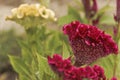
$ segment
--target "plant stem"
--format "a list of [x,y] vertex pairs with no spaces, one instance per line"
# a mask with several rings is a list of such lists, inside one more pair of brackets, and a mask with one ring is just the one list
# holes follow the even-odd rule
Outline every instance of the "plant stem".
[[90,15],[91,9],[90,11],[91,7],[90,4],[90,0],[82,0],[82,4],[83,3],[86,16],[88,19],[90,16]]
[[[117,28],[118,32],[117,30],[117,36],[115,38],[117,45],[120,39],[120,0],[116,0],[116,6],[117,10],[116,13],[117,21],[118,25],[117,23]],[[114,61],[114,67],[113,72],[113,76],[116,76],[116,72],[117,66],[118,65],[117,62],[118,56],[116,54]],[[119,52],[118,53],[119,55]]]
[[118,0],[116,1],[117,7],[116,5],[117,10],[116,12],[117,16],[116,14],[117,18],[118,24],[120,23],[120,0]]
[[117,55],[115,55],[114,60],[114,64],[113,73],[113,77],[116,76],[116,72],[117,64]]

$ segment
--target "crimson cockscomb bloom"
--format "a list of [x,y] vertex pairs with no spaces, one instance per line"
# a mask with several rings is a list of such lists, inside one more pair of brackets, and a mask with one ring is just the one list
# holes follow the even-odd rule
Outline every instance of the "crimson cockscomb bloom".
[[69,24],[64,25],[63,30],[64,34],[67,34],[69,38],[70,44],[73,50],[76,60],[75,59],[75,64],[76,66],[80,66],[85,64],[89,64],[102,57],[104,57],[112,53],[115,54],[119,53],[118,52],[118,47],[117,45],[111,37],[111,36],[107,34],[103,31],[99,29],[95,26],[87,25],[88,24],[83,24],[77,21],[74,21]]
[[71,64],[70,58],[66,59],[63,59],[60,55],[56,54],[54,54],[53,58],[49,57],[48,58],[48,62],[54,72],[56,72],[59,76],[63,78],[63,80],[81,80],[85,79],[90,80],[107,80],[104,74],[104,72],[103,68],[97,65],[95,65],[92,67],[88,66],[82,67],[77,67]]
[[[91,67],[90,66],[86,66],[86,67],[75,67],[74,65],[68,72],[64,72],[65,73],[63,78],[64,78],[64,80],[83,80],[83,79],[86,79],[86,80],[107,80],[104,73],[104,70],[102,69],[103,68],[97,65],[95,65],[95,66]],[[96,70],[94,69],[95,66],[99,67],[98,70],[97,69]],[[96,70],[97,70],[97,71]]]
[[48,62],[50,66],[55,73],[59,74],[59,76],[62,76],[64,71],[70,69],[71,67],[71,63],[70,58],[66,59],[62,59],[62,57],[60,55],[56,54],[54,54],[53,57],[54,58],[52,58],[48,56]]

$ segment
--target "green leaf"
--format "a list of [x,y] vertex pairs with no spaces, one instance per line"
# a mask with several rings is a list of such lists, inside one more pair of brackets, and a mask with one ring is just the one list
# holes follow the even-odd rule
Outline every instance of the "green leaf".
[[63,41],[63,56],[62,54],[63,58],[67,58],[70,57],[70,51],[69,51],[67,46]]
[[108,15],[103,15],[100,19],[99,25],[100,24],[106,24],[111,25],[115,25],[116,23],[113,17],[114,16]]
[[106,5],[100,9],[98,11],[96,14],[93,18],[93,19],[97,19],[95,18],[99,17],[103,16],[106,12],[111,11],[114,9],[109,5],[108,4]]
[[53,34],[50,39],[49,38],[47,45],[48,43],[47,47],[49,51],[53,54],[53,53],[57,53],[62,52],[62,40],[61,42],[59,32],[54,32],[54,36]]
[[107,11],[109,10],[109,11],[113,9],[110,5],[106,5],[100,9],[97,13],[97,15],[101,15]]
[[106,57],[99,60],[101,62],[95,63],[98,64],[104,68],[106,77],[109,79],[113,77],[114,71],[115,69],[115,78],[116,76],[118,80],[120,79],[120,54],[116,55],[112,54],[113,55],[110,55]]
[[74,15],[68,14],[68,15],[60,17],[58,20],[58,24],[59,26],[63,26],[63,25],[71,22],[77,20],[77,19]]
[[15,71],[20,74],[24,74],[24,76],[27,76],[25,77],[29,78],[29,80],[31,79],[30,73],[29,69],[21,58],[13,56],[9,56],[10,61]]
[[71,6],[68,6],[68,14],[72,15],[78,20],[80,20],[80,15],[78,11],[78,10]]
[[120,54],[118,54],[117,59],[117,67],[116,72],[116,76],[118,79],[119,80],[120,78]]
[[22,55],[22,57],[25,63],[26,62],[28,64],[30,64],[32,60],[32,56],[31,52],[27,49],[23,47],[22,47],[21,51]]
[[83,12],[84,11],[84,7],[82,1],[80,0],[74,0],[77,5],[79,5],[80,10],[79,8],[79,10]]
[[[120,78],[120,52],[117,57],[117,64],[116,75],[118,79],[119,80]],[[120,49],[120,40],[119,38],[118,45],[119,51]]]
[[21,51],[23,60],[29,64],[30,62],[31,64],[32,57],[29,45],[31,45],[26,41],[18,40],[18,42],[21,47]]
[[76,20],[80,20],[80,15],[78,11],[79,10],[77,10],[74,8],[70,6],[68,8],[68,14],[64,16],[62,16],[62,17],[58,19],[58,25],[61,26],[65,24],[69,23]]
[[104,68],[106,77],[110,79],[113,75],[114,68],[115,62],[115,55],[112,54],[108,56],[100,59],[99,58],[98,62],[97,62],[93,64],[97,64],[103,67]]
[[19,74],[19,80],[28,80],[30,79],[23,74]]
[[77,20],[83,23],[83,22],[87,20],[83,19],[86,17],[83,18],[83,15],[79,13],[82,13],[82,10],[81,12],[77,9],[71,6],[69,6],[68,9],[68,14],[74,16],[76,20]]
[[40,55],[37,55],[38,61],[39,65],[38,63],[39,69],[39,75],[40,73],[39,77],[40,75],[40,80],[42,80],[44,75],[44,73],[50,76],[54,77],[54,73],[53,72],[48,64],[48,62],[46,58]]

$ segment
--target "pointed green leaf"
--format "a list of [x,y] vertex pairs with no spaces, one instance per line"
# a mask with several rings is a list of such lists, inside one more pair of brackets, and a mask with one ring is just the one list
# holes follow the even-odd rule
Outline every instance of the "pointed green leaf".
[[[120,78],[120,52],[117,57],[117,64],[116,75],[118,79],[119,80]],[[120,49],[120,40],[119,38],[118,45],[119,51]]]
[[63,44],[63,51],[62,55],[63,53],[63,58],[66,58],[70,57],[70,53],[66,44],[64,42]]
[[29,69],[21,58],[13,56],[9,56],[10,61],[15,71],[20,74],[24,74],[24,76],[28,77],[30,80],[31,76],[30,78],[30,73]]
[[[85,20],[83,20],[83,16],[81,15],[79,10],[71,6],[68,6],[68,14],[74,16],[76,20],[77,20],[83,23]],[[82,12],[82,11],[81,10],[81,12]]]
[[116,72],[116,76],[118,80],[120,79],[120,54],[118,54],[117,59],[117,67]]
[[54,73],[53,72],[48,64],[48,62],[46,58],[40,55],[37,55],[38,61],[39,65],[38,63],[39,69],[39,73],[41,77],[39,78],[42,80],[44,75],[45,72],[46,74],[54,77]]
[[[23,74],[19,74],[19,80],[28,80],[30,79]],[[16,78],[16,80],[17,80],[17,79]]]
[[58,20],[58,24],[59,26],[63,26],[65,24],[69,23],[73,21],[78,20],[74,15],[68,14],[68,15],[60,17]]
[[109,10],[109,11],[113,9],[110,5],[106,5],[100,9],[97,13],[97,15],[101,15],[107,11]]
[[92,18],[95,19],[100,16],[102,16],[107,12],[105,11],[110,11],[111,10],[112,12],[113,8],[111,6],[107,4],[108,5],[106,5],[100,9],[98,11],[94,17]]
[[108,15],[103,15],[100,19],[99,24],[106,24],[111,25],[115,25],[116,23],[113,17],[114,16]]
[[114,70],[115,64],[116,55],[112,54],[110,55],[109,55],[106,57],[99,59],[99,61],[93,64],[97,64],[103,67],[105,72],[106,77],[109,79],[113,77]]

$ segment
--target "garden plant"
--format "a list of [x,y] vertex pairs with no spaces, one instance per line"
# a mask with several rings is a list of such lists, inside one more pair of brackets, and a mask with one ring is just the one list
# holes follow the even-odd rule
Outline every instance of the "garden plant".
[[[98,7],[98,0],[74,0],[76,6],[69,5],[68,8],[68,12],[66,15],[59,18],[56,18],[55,12],[49,8],[50,1],[48,0],[39,0],[40,2],[41,3],[33,4],[22,4],[18,7],[11,10],[12,14],[11,15],[6,17],[6,20],[10,20],[15,22],[21,25],[25,30],[25,38],[21,40],[22,39],[18,39],[17,41],[21,49],[21,55],[19,56],[8,55],[13,68],[18,74],[17,80],[120,80],[120,56],[119,52],[120,46],[120,0],[116,0],[116,13],[111,15],[107,13],[113,9],[109,4],[110,0],[106,0],[107,4],[101,8]],[[53,26],[49,24],[51,23],[58,24],[58,25],[57,29],[49,29]]]

